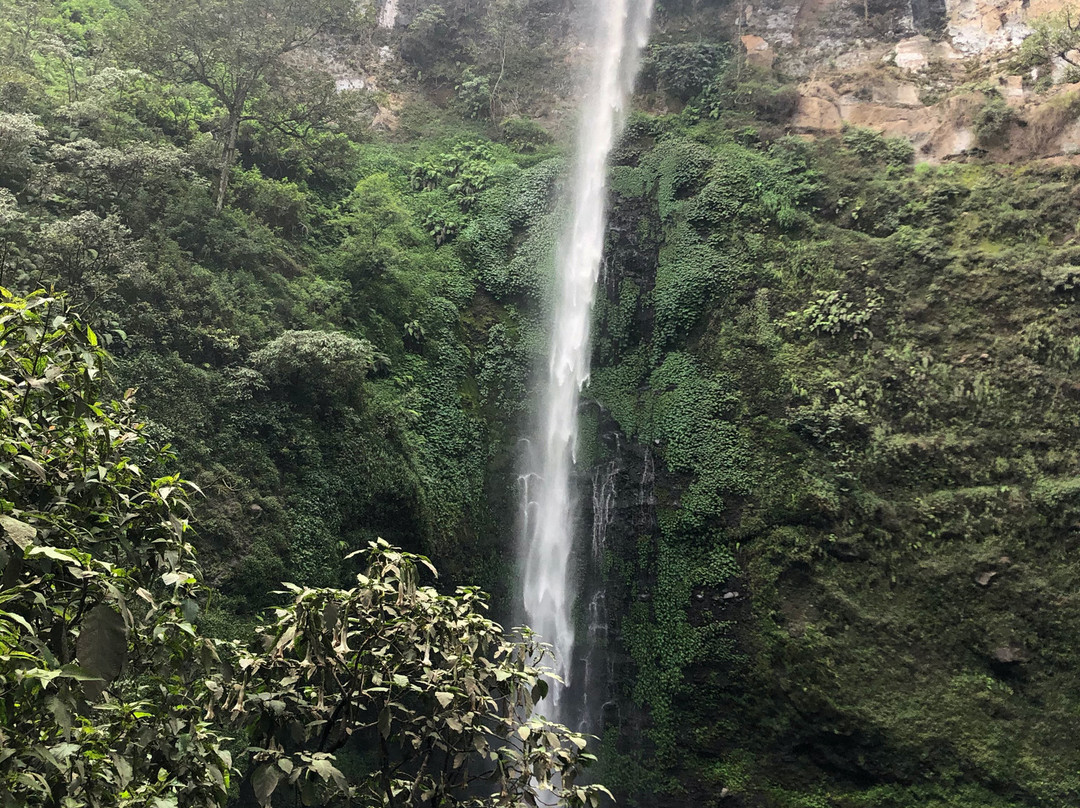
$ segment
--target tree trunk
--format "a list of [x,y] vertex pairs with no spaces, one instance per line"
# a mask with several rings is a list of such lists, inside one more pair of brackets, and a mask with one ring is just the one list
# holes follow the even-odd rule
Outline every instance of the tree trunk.
[[215,212],[220,213],[223,209],[228,188],[229,178],[232,164],[235,157],[240,119],[240,114],[243,104],[230,113],[227,124],[228,128],[225,145],[223,151],[218,187],[215,202]]

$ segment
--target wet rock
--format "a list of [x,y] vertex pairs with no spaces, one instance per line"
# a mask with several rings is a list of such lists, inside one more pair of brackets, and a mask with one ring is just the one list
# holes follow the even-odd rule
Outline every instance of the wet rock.
[[827,545],[826,550],[828,554],[840,561],[847,562],[863,561],[869,559],[869,554],[852,542],[843,541],[839,541]]

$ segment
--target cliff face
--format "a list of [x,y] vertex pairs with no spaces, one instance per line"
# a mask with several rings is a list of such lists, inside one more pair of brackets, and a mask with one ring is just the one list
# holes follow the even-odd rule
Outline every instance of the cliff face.
[[1080,574],[1072,557],[1078,521],[1077,382],[1074,276],[1075,168],[975,164],[914,169],[896,142],[855,130],[841,138],[737,145],[716,130],[637,122],[617,165],[609,266],[598,311],[594,376],[587,395],[597,409],[586,442],[593,484],[610,478],[611,496],[593,496],[591,527],[604,526],[601,553],[583,553],[590,596],[604,583],[607,619],[601,639],[611,651],[602,721],[605,776],[632,805],[1014,808],[1073,805],[1080,795],[1075,748],[1062,741],[1077,730],[1076,652],[1070,637],[1080,622],[1072,593]]
[[[790,124],[792,131],[811,136],[834,135],[848,124],[908,138],[918,150],[918,159],[934,163],[977,157],[1009,162],[1051,158],[1073,160],[1080,149],[1080,134],[1073,116],[1065,111],[1073,102],[1078,85],[1060,82],[1069,65],[1061,56],[1033,66],[1015,58],[1038,19],[1050,19],[1065,12],[1067,4],[1059,1],[967,0],[960,2],[845,2],[841,0],[810,0],[801,4],[777,3],[745,6],[738,21],[749,62],[775,67],[798,81],[799,104]],[[1009,111],[998,137],[979,137],[980,112],[1000,99]],[[1060,83],[1049,87],[1051,77]]]

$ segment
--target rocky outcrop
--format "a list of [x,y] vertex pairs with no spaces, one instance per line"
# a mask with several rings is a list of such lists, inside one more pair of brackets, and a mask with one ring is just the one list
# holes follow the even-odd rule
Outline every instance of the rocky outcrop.
[[[1064,0],[864,0],[805,0],[795,3],[767,0],[759,5],[746,5],[742,11],[742,42],[748,63],[800,77],[799,98],[790,126],[792,133],[810,137],[836,135],[848,126],[860,126],[911,140],[918,160],[932,163],[963,159],[989,159],[1010,163],[1036,159],[1073,160],[1080,150],[1080,98],[1075,85],[1059,85],[1036,94],[1031,84],[1038,72],[1019,75],[1010,60],[1038,17],[1065,8]],[[985,107],[1000,97],[1012,112],[990,137],[980,135],[978,122]]]

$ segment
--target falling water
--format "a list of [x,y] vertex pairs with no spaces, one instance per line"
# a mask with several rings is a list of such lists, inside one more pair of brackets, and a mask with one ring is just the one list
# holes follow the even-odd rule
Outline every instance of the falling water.
[[570,481],[577,435],[578,396],[588,377],[591,313],[604,242],[607,159],[619,131],[637,71],[641,50],[647,42],[652,0],[595,0],[596,62],[590,73],[588,91],[582,108],[570,200],[571,218],[559,244],[548,374],[541,403],[538,434],[530,446],[527,472],[522,478],[523,604],[527,623],[555,648],[557,673],[566,684],[552,686],[549,717],[559,719],[563,690],[570,685],[570,662],[574,644],[571,610],[574,598],[569,562],[573,547],[573,513]]
[[[606,588],[598,585],[589,596],[586,617],[587,644],[580,656],[584,664],[585,687],[580,688],[580,700],[583,708],[580,729],[595,733],[600,728],[596,723],[600,716],[592,703],[592,697],[599,696],[600,705],[606,700],[607,690],[603,685],[609,685],[614,679],[613,660],[609,646],[609,620]],[[614,522],[617,497],[617,479],[621,470],[619,439],[615,433],[615,457],[606,464],[594,469],[592,485],[592,541],[589,565],[595,571],[603,570],[608,530]]]

